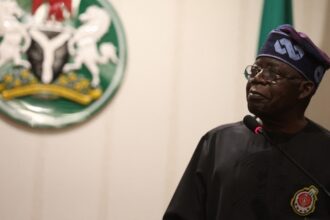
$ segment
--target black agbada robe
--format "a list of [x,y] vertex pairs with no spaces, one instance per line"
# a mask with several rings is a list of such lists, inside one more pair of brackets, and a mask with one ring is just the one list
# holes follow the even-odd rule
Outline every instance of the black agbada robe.
[[[330,220],[330,199],[321,188],[281,154],[279,150],[269,144],[263,136],[255,135],[244,126],[242,122],[224,125],[210,131],[202,137],[184,174],[166,211],[163,220],[303,220]],[[269,134],[273,142],[280,146],[330,191],[330,133],[326,130],[310,120],[306,127],[295,135]],[[313,184],[319,191],[314,212],[306,217],[301,217],[293,211],[290,202],[297,191]]]

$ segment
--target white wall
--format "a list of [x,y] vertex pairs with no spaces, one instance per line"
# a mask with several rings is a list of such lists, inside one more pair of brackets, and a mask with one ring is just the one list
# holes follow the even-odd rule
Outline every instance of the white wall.
[[[3,117],[0,123],[1,134],[0,159],[0,220],[149,220],[160,219],[186,166],[199,139],[206,131],[220,124],[240,120],[247,112],[244,96],[245,81],[242,73],[245,66],[253,62],[255,56],[262,0],[256,0],[179,0],[111,0],[123,22],[127,35],[129,59],[125,78],[120,90],[110,104],[99,114],[87,122],[75,127],[55,132],[43,131],[36,131],[18,126]],[[314,41],[329,52],[330,26],[327,15],[330,5],[326,0],[311,1],[307,0],[295,0],[294,4],[295,8],[295,22],[297,29],[308,33]],[[323,109],[330,109],[326,96],[329,92],[329,77],[326,77],[309,111],[309,115],[329,128],[330,122]]]

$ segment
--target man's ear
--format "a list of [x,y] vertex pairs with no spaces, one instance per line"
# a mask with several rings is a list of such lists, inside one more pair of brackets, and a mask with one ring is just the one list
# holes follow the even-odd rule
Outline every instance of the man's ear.
[[309,97],[313,96],[316,90],[316,85],[311,81],[305,80],[300,83],[299,90],[300,94],[299,95],[299,99],[306,99],[304,98]]

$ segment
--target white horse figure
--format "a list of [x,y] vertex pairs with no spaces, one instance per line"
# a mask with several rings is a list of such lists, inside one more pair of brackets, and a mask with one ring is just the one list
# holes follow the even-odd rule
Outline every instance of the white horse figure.
[[104,63],[108,62],[110,60],[114,63],[116,63],[118,59],[116,53],[116,49],[112,43],[104,43],[100,45],[100,50],[98,50],[97,43],[106,32],[108,31],[111,21],[110,15],[103,9],[99,7],[95,6],[90,6],[84,13],[79,16],[79,20],[83,23],[75,32],[72,38],[69,40],[68,45],[69,52],[74,58],[74,62],[64,66],[64,71],[67,72],[76,69],[80,69],[83,64],[87,67],[89,71],[92,75],[92,86],[97,87],[100,82],[99,69],[97,64]]
[[13,61],[14,65],[22,66],[26,68],[30,68],[30,64],[28,61],[21,59],[21,53],[25,52],[29,47],[31,43],[31,39],[29,35],[25,26],[18,21],[18,18],[22,17],[23,11],[19,7],[15,1],[6,0],[0,2],[0,35],[3,39],[0,45],[0,66],[8,62]]

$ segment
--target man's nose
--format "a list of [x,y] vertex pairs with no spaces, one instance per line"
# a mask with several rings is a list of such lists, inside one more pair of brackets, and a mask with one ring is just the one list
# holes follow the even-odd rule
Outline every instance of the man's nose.
[[252,81],[253,82],[266,83],[268,82],[265,77],[264,71],[266,70],[262,69],[252,78],[251,82]]

